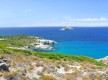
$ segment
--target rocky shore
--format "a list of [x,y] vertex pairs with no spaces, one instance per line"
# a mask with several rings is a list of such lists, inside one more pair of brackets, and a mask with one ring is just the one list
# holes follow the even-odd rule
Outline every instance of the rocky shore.
[[[18,49],[23,50],[53,50],[54,49],[54,45],[58,42],[56,42],[52,40],[44,39],[39,37],[29,36],[30,37],[26,36],[12,36],[8,37],[4,37],[0,38],[1,42],[2,41],[10,42],[7,44],[9,44],[8,48]],[[19,43],[18,45],[13,45],[13,44],[17,44],[17,40],[18,38],[19,41],[18,42],[22,42],[22,44]],[[16,43],[13,43],[12,43],[12,41],[9,40],[12,40],[11,38],[13,38],[13,41],[14,42],[15,40]]]
[[[41,50],[52,50],[52,49],[55,49],[53,47],[56,42],[52,40],[47,40],[47,39],[39,39],[39,40],[37,40],[37,42],[34,42],[34,43],[30,44],[30,46],[27,46],[28,48],[32,48],[32,49],[41,49]],[[31,46],[33,46],[31,47]]]
[[96,60],[99,61],[107,65],[108,65],[108,56],[106,56],[106,57],[98,59]]

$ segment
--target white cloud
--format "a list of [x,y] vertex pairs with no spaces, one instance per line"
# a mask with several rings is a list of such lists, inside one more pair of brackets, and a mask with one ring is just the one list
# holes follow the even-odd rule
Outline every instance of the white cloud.
[[65,25],[76,26],[108,26],[108,18],[106,17],[90,18],[74,18],[70,17],[66,17],[62,19],[61,24],[61,25]]
[[52,18],[41,20],[35,20],[34,22],[34,20],[26,22],[21,23],[19,26],[23,27],[21,26],[25,27],[30,26],[81,26],[85,27],[90,26],[90,27],[94,26],[92,27],[97,26],[108,26],[108,18],[102,17],[98,18],[69,18],[65,19],[67,18],[61,18],[63,19],[59,18],[61,19],[56,18]]
[[108,18],[102,17],[98,18],[65,18],[65,21],[73,21],[84,22],[88,22],[101,21],[108,21]]

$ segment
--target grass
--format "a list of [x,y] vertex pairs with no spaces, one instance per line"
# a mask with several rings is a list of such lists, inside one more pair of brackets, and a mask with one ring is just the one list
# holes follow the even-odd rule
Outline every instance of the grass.
[[13,54],[17,53],[18,54],[22,54],[27,56],[32,55],[36,56],[40,58],[44,58],[53,60],[57,60],[70,61],[85,62],[91,63],[96,65],[99,66],[105,66],[103,63],[99,62],[98,62],[94,59],[89,57],[83,56],[78,56],[68,55],[55,53],[51,54],[53,53],[40,52],[36,52],[25,50],[11,49],[7,47],[12,46],[16,47],[28,45],[33,42],[36,41],[36,38],[22,35],[18,35],[16,36],[0,36],[0,38],[6,39],[4,40],[0,40],[0,53]]
[[98,62],[94,59],[89,57],[83,56],[74,56],[70,55],[56,54],[51,54],[41,53],[37,52],[37,54],[35,51],[34,55],[35,53],[35,56],[37,56],[45,58],[57,60],[62,60],[60,59],[65,60],[72,61],[85,62],[89,62],[94,64],[98,66],[105,66],[103,63],[99,62]]
[[23,35],[19,35],[15,36],[0,36],[0,38],[4,39],[6,40],[0,40],[1,45],[0,46],[6,47],[10,45],[11,46],[16,47],[25,46],[37,40],[37,38],[33,37],[31,37]]
[[104,66],[106,65],[102,63],[97,61],[94,59],[90,57],[82,56],[78,56],[68,55],[56,53],[51,54],[53,53],[38,52],[36,52],[25,50],[11,49],[6,48],[8,49],[3,49],[2,52],[8,54],[13,54],[17,53],[18,54],[22,54],[28,56],[32,55],[35,56],[39,57],[40,58],[45,58],[53,60],[57,60],[70,61],[84,62],[86,62],[91,63],[96,65],[99,66]]

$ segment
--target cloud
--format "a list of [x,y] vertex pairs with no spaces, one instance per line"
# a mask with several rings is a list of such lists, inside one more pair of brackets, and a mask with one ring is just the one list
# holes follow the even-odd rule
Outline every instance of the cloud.
[[89,27],[94,26],[92,27],[97,26],[108,26],[108,18],[102,17],[98,18],[66,18],[68,19],[64,18],[50,18],[42,20],[35,20],[34,22],[34,20],[26,22],[24,22],[20,25],[19,26],[27,27],[28,26],[84,26],[82,27],[86,26],[84,27],[91,26]]
[[102,17],[98,18],[65,18],[65,21],[73,21],[84,22],[88,22],[101,21],[108,21],[108,18]]
[[56,21],[80,21],[78,22],[83,21],[85,22],[88,21],[86,22],[91,21],[108,21],[108,18],[106,17],[93,18],[74,18],[69,17],[65,18],[59,18],[61,19],[57,18],[51,18],[47,20]]
[[102,18],[83,18],[77,19],[73,19],[73,21],[86,21],[84,22],[89,21],[104,21],[108,20],[107,18],[106,18],[100,17]]
[[[57,25],[64,26],[62,25],[67,26],[65,25],[74,26],[108,26],[108,18],[106,17],[92,18],[75,18],[67,17],[69,18],[56,19],[52,19],[48,22],[47,26],[48,24],[51,25]],[[51,20],[52,20],[52,21],[51,22]],[[49,24],[49,22],[50,22],[50,23]]]

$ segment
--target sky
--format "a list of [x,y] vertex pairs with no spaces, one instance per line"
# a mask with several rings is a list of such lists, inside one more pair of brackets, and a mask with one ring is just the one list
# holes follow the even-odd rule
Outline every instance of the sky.
[[79,26],[85,27],[106,26],[108,26],[108,0],[0,0],[0,27],[24,27],[47,26],[76,26],[81,27]]

